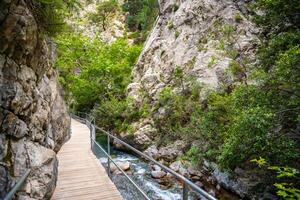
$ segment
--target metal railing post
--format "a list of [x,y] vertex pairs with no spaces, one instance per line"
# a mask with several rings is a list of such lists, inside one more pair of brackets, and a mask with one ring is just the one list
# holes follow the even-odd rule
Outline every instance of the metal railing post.
[[184,181],[183,186],[183,191],[182,195],[183,199],[182,197],[183,200],[188,200],[188,188],[186,183]]
[[110,158],[109,160],[110,152],[110,137],[111,136],[107,135],[107,151],[108,155],[107,159],[108,167],[108,174],[109,178],[111,175],[110,172],[111,174],[110,169]]
[[93,127],[90,127],[90,137],[91,149],[93,153],[93,139],[92,141],[93,133]]

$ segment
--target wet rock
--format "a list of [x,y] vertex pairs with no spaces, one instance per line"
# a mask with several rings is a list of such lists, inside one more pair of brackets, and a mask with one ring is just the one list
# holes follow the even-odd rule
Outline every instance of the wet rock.
[[[119,167],[124,171],[126,171],[130,170],[130,162],[126,161],[124,162],[116,162]],[[112,173],[114,173],[118,171],[119,171],[117,167],[112,162],[110,165],[110,169]]]
[[201,177],[203,174],[193,166],[189,166],[187,169],[190,176],[196,176]]
[[166,172],[162,171],[151,171],[151,176],[156,179],[160,179],[166,176]]
[[198,181],[202,180],[200,176],[190,176],[190,179],[193,181]]
[[161,158],[167,161],[171,161],[178,157],[179,156],[183,155],[183,150],[185,149],[186,145],[183,141],[176,141],[175,143],[171,144],[168,145],[159,149],[159,153],[160,157]]
[[155,160],[159,158],[159,153],[156,145],[151,145],[151,146],[147,148],[144,152],[145,154],[155,159]]
[[181,161],[176,161],[172,163],[171,163],[169,167],[176,172],[178,172],[181,167],[182,169],[183,165]]
[[[231,179],[229,173],[225,172],[222,172],[215,163],[204,160],[204,166],[212,172],[212,177],[208,177],[212,179],[212,178],[215,179],[218,184],[222,187],[230,190],[233,191],[240,196],[243,197],[248,193],[250,185],[247,185],[247,181],[248,179],[243,181],[240,179],[236,180]],[[255,180],[253,183],[254,184],[256,184]]]
[[188,172],[186,168],[185,167],[181,167],[180,169],[179,167],[179,173],[184,176],[187,177],[188,177]]
[[155,165],[151,165],[151,169],[154,171],[161,171],[163,169],[159,166],[154,164]]

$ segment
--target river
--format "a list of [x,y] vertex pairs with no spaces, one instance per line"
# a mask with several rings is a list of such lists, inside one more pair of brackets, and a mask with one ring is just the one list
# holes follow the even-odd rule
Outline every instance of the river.
[[[111,155],[115,162],[130,162],[130,172],[127,173],[143,191],[147,194],[150,199],[157,200],[182,200],[182,184],[175,180],[170,184],[160,184],[159,179],[155,179],[151,177],[151,171],[149,163],[144,161],[135,155],[120,151],[111,148]],[[125,200],[140,200],[144,199],[140,193],[128,180],[124,175],[117,173],[112,174],[111,178]],[[94,147],[93,150],[95,154],[103,166],[107,169],[107,159],[103,152],[99,149]],[[97,136],[97,140],[100,145],[105,149],[107,149],[106,137],[101,137]],[[205,199],[205,198],[195,194],[193,192],[189,192],[189,200],[200,199]],[[236,199],[235,197],[223,191],[221,195],[221,199]],[[216,190],[215,188],[211,188],[209,192],[214,194]],[[220,197],[220,194],[217,195]]]

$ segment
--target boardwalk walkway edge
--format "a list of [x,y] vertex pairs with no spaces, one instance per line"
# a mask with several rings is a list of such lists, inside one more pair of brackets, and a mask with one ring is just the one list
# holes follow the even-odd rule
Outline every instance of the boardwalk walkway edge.
[[65,143],[57,155],[59,161],[57,186],[51,200],[65,200],[69,199],[76,200],[83,200],[87,199],[92,200],[121,200],[122,198],[120,193],[110,179],[107,174],[104,168],[91,150],[90,137],[90,132],[88,127],[84,124],[72,119],[71,124],[71,129],[72,131],[70,140]]

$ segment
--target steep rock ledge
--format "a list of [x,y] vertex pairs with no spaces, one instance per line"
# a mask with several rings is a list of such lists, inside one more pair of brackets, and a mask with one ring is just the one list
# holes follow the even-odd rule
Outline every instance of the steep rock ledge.
[[[200,95],[201,100],[205,100],[209,92],[213,90],[228,90],[233,84],[238,84],[246,79],[247,74],[234,74],[230,73],[230,66],[235,62],[246,69],[253,65],[256,61],[255,56],[257,49],[261,42],[258,37],[260,29],[253,24],[249,18],[252,18],[248,11],[246,1],[222,0],[191,0],[187,1],[171,0],[161,1],[162,12],[155,26],[145,44],[142,52],[132,74],[134,82],[128,85],[128,96],[132,98],[137,105],[143,105],[145,100],[149,102],[151,110],[156,110],[153,116],[164,115],[164,107],[154,108],[161,92],[163,88],[171,85],[177,68],[181,69],[185,75],[195,78],[201,84],[203,88]],[[166,146],[157,146],[154,139],[157,132],[153,123],[154,120],[148,117],[132,124],[133,130],[133,134],[125,133],[120,134],[121,137],[129,142],[133,145],[159,160],[170,164],[186,151],[188,144],[177,141]],[[236,185],[229,182],[225,183],[221,181],[218,183],[225,186],[224,187],[233,191],[243,197],[247,193],[248,187],[239,183],[239,188],[245,188],[240,192]],[[201,146],[205,152],[205,137],[204,137]],[[183,85],[189,85],[189,83],[183,83]],[[220,180],[226,179],[222,176]],[[176,145],[178,142],[183,145]],[[176,90],[181,88],[172,88]]]
[[259,30],[251,21],[246,18],[250,16],[243,14],[245,7],[243,2],[237,3],[231,0],[214,1],[208,0],[177,1],[175,0],[166,0],[162,2],[162,14],[145,44],[143,51],[133,72],[133,83],[128,86],[129,96],[136,97],[141,96],[141,88],[146,89],[154,101],[158,93],[170,82],[175,69],[179,67],[187,74],[196,77],[197,80],[209,88],[219,89],[229,85],[233,82],[233,77],[226,73],[231,61],[235,60],[239,62],[246,58],[248,63],[244,63],[245,67],[254,63],[255,53],[260,42],[257,36]]
[[62,145],[69,137],[69,131],[70,121],[66,107],[60,94],[60,90],[57,80],[57,75],[55,71],[52,67],[53,55],[53,46],[39,30],[39,27],[31,9],[30,1],[5,0],[0,2],[0,112],[0,199],[6,194],[14,184],[18,177],[22,175],[29,168],[32,170],[24,186],[18,193],[17,199],[50,199],[55,187],[57,175],[57,163],[56,153]]

